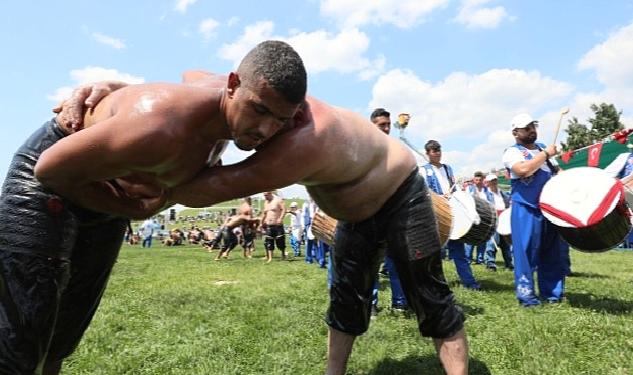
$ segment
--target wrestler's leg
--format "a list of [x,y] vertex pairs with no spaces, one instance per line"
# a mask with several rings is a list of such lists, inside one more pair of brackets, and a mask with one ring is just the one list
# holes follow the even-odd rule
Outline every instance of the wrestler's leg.
[[264,242],[265,252],[266,252],[265,257],[266,263],[270,263],[272,260],[272,256],[274,248],[274,232],[271,226],[268,226],[266,229]]
[[331,258],[332,262],[332,284],[330,290],[330,304],[326,317],[326,322],[329,326],[329,332],[327,369],[327,374],[343,374],[350,354],[355,337],[365,332],[369,327],[373,286],[380,262],[384,255],[384,248],[370,241],[375,230],[373,222],[358,224],[349,224],[338,222],[335,239],[336,245],[332,250]]
[[124,219],[115,219],[104,224],[88,227],[80,227],[78,237],[71,258],[71,276],[61,298],[58,319],[50,346],[47,362],[53,367],[73,352],[79,343],[85,331],[88,327],[96,311],[106,287],[110,274],[118,256],[127,223]]
[[445,370],[449,374],[466,374],[468,370],[468,347],[463,326],[464,315],[458,306],[443,274],[441,255],[441,247],[430,197],[424,188],[407,200],[407,204],[395,212],[389,221],[388,242],[389,253],[397,268],[404,291],[410,306],[416,313],[420,331],[423,336],[432,337]]
[[60,298],[70,274],[69,258],[76,234],[76,222],[62,199],[45,191],[33,176],[34,157],[17,153],[9,168],[9,172],[5,180],[0,198],[0,210],[3,216],[0,222],[0,295],[0,373],[15,374],[41,372],[57,320]]
[[281,251],[282,257],[285,260],[287,257],[286,250],[285,252],[286,246],[286,242],[284,230],[283,225],[281,225],[276,227],[275,243],[277,248]]

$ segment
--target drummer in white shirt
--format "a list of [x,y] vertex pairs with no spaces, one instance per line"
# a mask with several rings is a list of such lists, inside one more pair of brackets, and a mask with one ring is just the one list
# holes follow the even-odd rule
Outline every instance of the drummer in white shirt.
[[[467,191],[472,195],[482,199],[487,200],[488,189],[484,184],[484,180],[485,176],[483,172],[478,171],[473,174],[473,183],[467,187]],[[485,261],[484,253],[486,249],[486,243],[478,245],[466,244],[465,249],[467,259],[472,263],[473,251],[475,251],[475,264],[484,264],[491,270],[496,271],[496,266],[488,266],[488,262]]]
[[[487,244],[484,259],[487,267],[496,269],[496,255],[497,249],[501,250],[501,253],[504,260],[505,269],[514,270],[513,266],[511,245],[504,237],[500,236],[498,232],[495,232],[490,240]],[[494,206],[498,216],[505,210],[510,207],[510,196],[505,192],[498,188],[498,178],[496,174],[490,173],[484,178],[487,185],[486,199]]]

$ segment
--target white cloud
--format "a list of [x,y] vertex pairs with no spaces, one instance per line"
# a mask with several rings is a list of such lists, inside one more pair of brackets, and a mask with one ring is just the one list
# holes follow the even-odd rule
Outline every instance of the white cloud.
[[454,20],[459,23],[464,25],[469,28],[496,28],[504,19],[509,18],[505,8],[501,6],[491,7],[482,6],[490,2],[490,0],[463,0],[458,13]]
[[633,87],[633,64],[629,63],[633,60],[633,23],[618,30],[605,41],[597,45],[582,57],[578,64],[579,69],[594,69],[599,81],[610,88],[629,88]]
[[565,104],[573,89],[569,84],[546,77],[535,71],[529,72],[505,69],[494,69],[473,76],[460,72],[452,73],[440,82],[433,83],[422,80],[410,71],[395,69],[379,77],[373,88],[369,108],[385,107],[393,114],[404,112],[411,113],[411,122],[404,134],[420,149],[428,139],[435,139],[444,144],[481,144],[475,148],[456,151],[445,147],[445,161],[460,171],[470,173],[475,169],[484,169],[499,166],[503,149],[513,143],[509,127],[510,119],[519,112],[528,112],[542,120],[540,131],[546,141],[552,139],[554,119],[559,107]]
[[365,55],[369,48],[370,40],[366,34],[356,29],[346,29],[335,34],[329,33],[324,30],[318,30],[311,32],[296,32],[287,37],[274,35],[274,23],[270,21],[262,21],[246,26],[242,35],[233,43],[223,45],[219,51],[219,57],[232,61],[235,67],[251,48],[260,42],[269,39],[283,40],[293,46],[301,56],[309,73],[313,74],[326,71],[334,71],[342,73],[357,73],[360,79],[369,79],[384,71],[385,60],[384,56],[379,56],[373,59],[368,59]]
[[69,97],[74,87],[88,83],[106,80],[114,80],[121,81],[133,84],[143,83],[145,80],[144,78],[125,73],[120,72],[115,69],[109,69],[101,67],[89,66],[88,67],[70,71],[70,77],[72,81],[71,86],[66,86],[58,88],[55,93],[47,96],[48,99],[58,102]]
[[377,1],[355,0],[322,0],[320,8],[323,15],[334,18],[336,22],[345,28],[356,27],[368,24],[380,24],[387,23],[403,28],[408,28],[425,21],[425,17],[434,11],[443,7],[450,1],[446,0],[387,0]]
[[226,23],[228,27],[231,27],[235,25],[239,22],[240,19],[239,18],[234,16],[234,17],[229,18]]
[[219,22],[214,19],[210,18],[209,18],[200,22],[198,30],[205,40],[208,40],[215,37],[217,35],[216,30],[219,25]]
[[243,33],[236,42],[222,45],[219,51],[219,56],[224,59],[233,61],[235,67],[246,54],[250,49],[260,42],[267,39],[271,39],[274,28],[274,23],[271,21],[260,21],[246,26]]
[[192,5],[198,1],[196,0],[176,0],[174,8],[177,11],[181,13],[185,13],[187,9],[190,5]]
[[122,40],[112,37],[106,35],[98,32],[95,32],[90,35],[96,40],[96,41],[102,44],[104,44],[116,49],[122,49],[127,48],[125,44]]

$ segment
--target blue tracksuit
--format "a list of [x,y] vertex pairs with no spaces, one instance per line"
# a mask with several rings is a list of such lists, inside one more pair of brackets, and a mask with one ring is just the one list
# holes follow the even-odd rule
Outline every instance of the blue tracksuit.
[[[455,240],[449,240],[447,244],[449,252],[449,257],[453,260],[459,277],[463,285],[468,288],[480,289],[480,287],[473,275],[470,263],[466,256],[464,243],[459,242]],[[431,164],[429,163],[423,166],[428,188],[440,195],[444,194],[438,179]],[[450,184],[453,185],[455,181],[453,172],[450,166],[443,164],[443,168],[445,169]]]
[[[540,295],[541,299],[556,303],[563,297],[565,277],[569,270],[569,246],[560,236],[553,225],[543,216],[538,206],[539,197],[545,183],[552,177],[552,173],[539,169],[531,176],[524,178],[516,178],[511,180],[512,192],[511,196],[512,200],[511,224],[513,251],[515,266],[515,286],[516,296],[520,303],[525,306],[535,305],[540,303],[535,291],[533,273],[537,272]],[[521,150],[526,160],[532,160],[532,155],[524,146],[518,144],[511,146]],[[538,147],[545,148],[540,143]]]
[[[618,180],[628,176],[633,173],[633,152],[631,152],[628,157],[623,167],[620,171],[617,176]],[[633,243],[633,231],[632,229],[624,243],[628,246],[631,246],[631,243]]]
[[[475,245],[469,244],[465,245],[466,256],[469,261],[472,262],[473,252],[475,252],[475,262],[478,264],[484,264],[489,265],[487,258],[484,254],[487,248],[487,243],[483,243],[485,244]],[[479,197],[478,191],[475,185],[468,185],[468,191],[471,195]],[[482,188],[487,197],[489,194],[487,187]],[[492,203],[494,204],[494,200]]]
[[[495,232],[490,240],[487,242],[484,260],[487,266],[496,268],[496,251],[498,246],[502,253],[505,267],[509,269],[513,268],[511,245],[500,236],[498,232]],[[499,190],[499,192],[504,202],[506,209],[510,206],[510,198],[508,194],[503,191]],[[494,205],[495,204],[493,192],[489,190],[486,192],[487,200]]]

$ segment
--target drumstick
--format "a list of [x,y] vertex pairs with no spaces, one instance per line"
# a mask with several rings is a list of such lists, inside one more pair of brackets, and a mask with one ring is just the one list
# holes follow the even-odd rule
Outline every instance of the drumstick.
[[560,115],[554,132],[554,137],[552,143],[553,144],[555,144],[556,143],[560,128],[561,123],[564,115],[566,115],[571,110],[567,107],[563,107],[560,111]]
[[430,162],[430,161],[427,156],[419,151],[418,150],[405,136],[401,134],[400,137],[401,140],[410,148],[416,153],[422,157],[427,163]]

